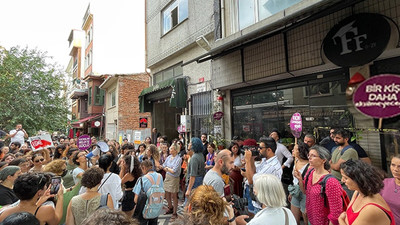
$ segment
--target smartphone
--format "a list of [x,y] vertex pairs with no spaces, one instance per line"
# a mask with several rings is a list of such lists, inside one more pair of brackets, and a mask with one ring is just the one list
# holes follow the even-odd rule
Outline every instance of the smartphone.
[[50,194],[57,194],[57,192],[58,192],[61,185],[61,178],[60,176],[56,176],[54,177],[53,177],[51,181],[51,185]]

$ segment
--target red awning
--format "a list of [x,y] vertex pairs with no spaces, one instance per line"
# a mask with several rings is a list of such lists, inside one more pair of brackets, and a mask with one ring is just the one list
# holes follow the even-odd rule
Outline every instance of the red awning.
[[90,120],[101,116],[101,114],[96,114],[98,115],[93,115],[79,120],[79,121],[72,123],[72,125],[78,125],[85,122]]

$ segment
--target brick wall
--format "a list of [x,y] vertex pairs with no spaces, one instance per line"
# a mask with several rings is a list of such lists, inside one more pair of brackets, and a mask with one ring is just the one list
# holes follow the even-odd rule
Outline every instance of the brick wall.
[[118,85],[119,85],[118,90],[118,108],[119,106],[118,115],[118,131],[133,130],[140,130],[139,125],[139,117],[148,117],[148,128],[152,127],[151,126],[151,113],[139,113],[139,101],[138,97],[143,89],[149,87],[149,76],[144,73],[142,74],[136,74],[128,76],[119,76]]

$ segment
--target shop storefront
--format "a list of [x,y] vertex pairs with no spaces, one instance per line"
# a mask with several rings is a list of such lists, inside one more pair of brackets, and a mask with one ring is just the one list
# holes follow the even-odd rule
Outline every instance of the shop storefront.
[[[221,44],[206,56],[198,57],[198,62],[212,59],[212,87],[226,93],[228,100],[224,102],[224,111],[229,122],[224,125],[225,137],[230,138],[234,136],[258,139],[263,136],[268,136],[272,128],[276,128],[282,133],[286,143],[293,143],[293,137],[290,132],[289,124],[291,116],[297,112],[301,113],[303,120],[303,136],[307,133],[316,134],[318,141],[327,136],[331,127],[343,127],[353,132],[358,142],[368,153],[374,165],[381,167],[386,170],[390,155],[399,152],[399,134],[400,116],[383,120],[382,129],[378,130],[378,120],[363,115],[354,108],[351,95],[346,92],[353,77],[360,73],[364,79],[386,73],[400,75],[400,63],[399,32],[400,16],[395,9],[400,7],[400,1],[382,1],[390,4],[380,4],[377,0],[355,1],[353,5],[339,5],[323,7],[317,12],[308,12],[312,15],[294,25],[282,19],[283,29],[277,29],[264,21],[248,30],[241,31],[246,34],[241,36],[236,40],[231,38]],[[330,39],[331,48],[323,49],[327,39]],[[379,28],[387,27],[385,32],[373,32]],[[373,13],[374,21],[363,21],[373,18],[368,13]],[[337,59],[332,58],[331,53],[336,53]],[[375,23],[379,19],[381,24]]]
[[282,133],[284,138],[290,138],[294,137],[290,133],[289,123],[291,116],[298,111],[303,116],[303,131],[306,133],[315,133],[324,137],[326,128],[331,127],[352,127],[352,117],[348,110],[346,105],[345,92],[348,80],[348,73],[344,70],[337,70],[328,72],[309,75],[296,79],[291,79],[239,89],[232,90],[232,114],[233,136],[240,136],[244,138],[253,138],[257,140],[263,136],[268,136],[270,131],[275,127]]
[[180,124],[180,117],[183,108],[186,108],[187,100],[187,91],[186,78],[178,78],[174,79],[170,79],[157,83],[157,84],[143,90],[139,96],[139,110],[141,113],[146,112],[152,112],[152,126],[158,130],[162,135],[166,135],[170,141],[171,140],[178,137],[177,129]]

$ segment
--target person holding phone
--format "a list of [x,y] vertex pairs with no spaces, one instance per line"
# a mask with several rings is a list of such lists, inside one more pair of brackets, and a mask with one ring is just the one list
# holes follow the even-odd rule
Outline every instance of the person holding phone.
[[[20,202],[17,206],[8,208],[4,210],[0,217],[0,222],[1,222],[10,215],[15,213],[24,212],[28,212],[32,214],[39,220],[41,224],[58,225],[62,217],[63,211],[63,188],[61,187],[55,195],[50,194],[51,185],[47,187],[48,179],[43,173],[27,173],[19,176],[15,181],[13,189],[16,195],[20,200]],[[55,207],[49,205],[45,205],[41,204],[53,197],[57,197],[57,202]]]
[[16,142],[20,143],[20,145],[24,144],[24,139],[29,137],[26,131],[22,128],[22,124],[17,124],[15,129],[11,130],[8,137],[12,138],[11,139],[10,143]]

